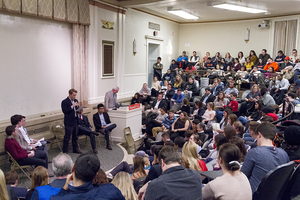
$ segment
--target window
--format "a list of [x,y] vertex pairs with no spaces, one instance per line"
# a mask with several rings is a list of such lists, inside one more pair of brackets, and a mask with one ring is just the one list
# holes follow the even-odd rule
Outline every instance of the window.
[[103,39],[102,44],[102,61],[103,59],[102,66],[102,77],[105,77],[114,76],[114,42],[112,41],[104,41]]

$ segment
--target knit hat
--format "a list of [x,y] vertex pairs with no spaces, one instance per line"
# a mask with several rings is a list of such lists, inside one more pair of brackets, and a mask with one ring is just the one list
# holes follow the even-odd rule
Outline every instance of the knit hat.
[[287,143],[291,145],[300,145],[300,126],[294,125],[290,125],[292,126],[287,127],[284,132],[284,138]]
[[290,60],[289,56],[287,56],[286,55],[285,60]]
[[262,111],[263,112],[266,114],[271,113],[273,113],[275,111],[274,108],[271,107],[271,106],[267,106],[263,108]]

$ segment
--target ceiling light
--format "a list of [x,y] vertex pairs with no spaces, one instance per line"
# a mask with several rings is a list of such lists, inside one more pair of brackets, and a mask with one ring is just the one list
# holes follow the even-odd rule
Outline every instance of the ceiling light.
[[187,12],[182,10],[168,10],[169,13],[176,15],[185,19],[198,19],[200,18]]
[[258,9],[246,7],[245,6],[241,6],[229,4],[223,3],[225,4],[221,4],[213,5],[213,7],[229,10],[244,12],[251,13],[263,13],[268,11],[266,10]]

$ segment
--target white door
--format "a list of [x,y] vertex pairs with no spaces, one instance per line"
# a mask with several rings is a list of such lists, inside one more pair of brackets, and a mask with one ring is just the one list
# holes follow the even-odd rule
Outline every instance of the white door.
[[149,89],[151,87],[154,75],[154,73],[153,64],[157,62],[157,57],[161,56],[160,55],[160,44],[156,44],[150,43],[148,45],[148,85]]

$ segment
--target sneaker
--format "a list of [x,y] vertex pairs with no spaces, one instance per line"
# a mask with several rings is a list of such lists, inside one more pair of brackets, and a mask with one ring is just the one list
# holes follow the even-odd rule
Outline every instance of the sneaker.
[[139,136],[140,138],[144,138],[146,136],[144,134]]
[[113,175],[110,173],[106,173],[106,176],[107,178],[112,180],[113,179]]

